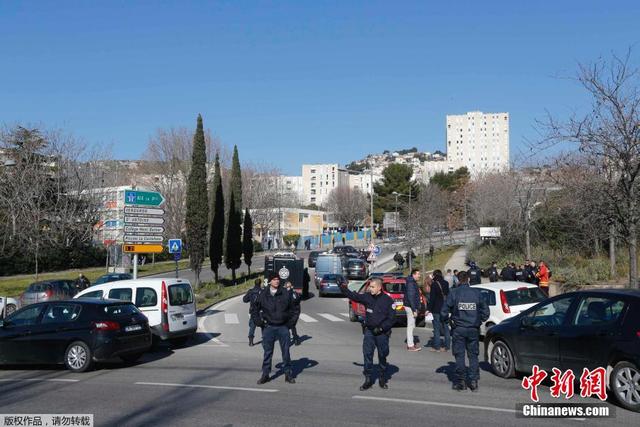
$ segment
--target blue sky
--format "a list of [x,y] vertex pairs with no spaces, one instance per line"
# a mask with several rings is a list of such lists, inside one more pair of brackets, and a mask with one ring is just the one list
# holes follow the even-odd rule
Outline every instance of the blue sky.
[[196,115],[202,113],[207,127],[227,145],[238,144],[242,161],[267,162],[279,165],[285,173],[299,174],[301,163],[338,161],[343,164],[369,153],[415,146],[428,151],[445,148],[445,115],[473,110],[511,113],[511,153],[526,149],[523,139],[534,137],[533,122],[548,110],[562,116],[587,99],[574,82],[563,78],[574,74],[577,62],[588,61],[613,51],[622,52],[640,41],[638,1],[458,1],[454,3],[430,1],[181,1],[170,2],[2,1],[0,7],[0,123],[41,123],[50,127],[62,127],[91,143],[112,144],[114,158],[139,158],[155,129],[173,126],[195,127]]

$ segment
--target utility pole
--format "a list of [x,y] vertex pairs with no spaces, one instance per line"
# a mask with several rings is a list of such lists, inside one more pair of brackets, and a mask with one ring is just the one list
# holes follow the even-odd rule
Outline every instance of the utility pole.
[[373,170],[371,164],[367,162],[369,167],[370,173],[370,242],[373,242],[374,219],[374,204],[373,199],[374,195],[373,182]]

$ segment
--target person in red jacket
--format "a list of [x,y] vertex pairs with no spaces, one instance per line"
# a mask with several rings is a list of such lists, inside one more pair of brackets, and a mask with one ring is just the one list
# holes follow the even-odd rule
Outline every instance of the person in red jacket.
[[539,285],[548,296],[549,282],[549,270],[544,261],[540,261],[536,275],[539,281]]

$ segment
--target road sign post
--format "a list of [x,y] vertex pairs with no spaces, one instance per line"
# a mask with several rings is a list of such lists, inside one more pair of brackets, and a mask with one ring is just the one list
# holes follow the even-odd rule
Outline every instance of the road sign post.
[[180,277],[179,276],[178,261],[181,257],[182,247],[182,239],[169,239],[168,248],[170,253],[174,255],[175,265],[175,270],[176,278]]
[[123,251],[126,253],[133,253],[133,275],[135,280],[137,278],[138,266],[138,254],[145,253],[160,253],[163,251],[164,218],[164,209],[160,207],[165,200],[161,193],[150,191],[126,190],[124,196],[124,224]]

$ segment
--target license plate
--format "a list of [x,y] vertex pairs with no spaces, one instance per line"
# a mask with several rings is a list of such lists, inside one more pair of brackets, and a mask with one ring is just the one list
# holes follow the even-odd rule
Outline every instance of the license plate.
[[140,325],[132,325],[125,327],[125,332],[129,332],[141,330],[142,328],[142,326]]

